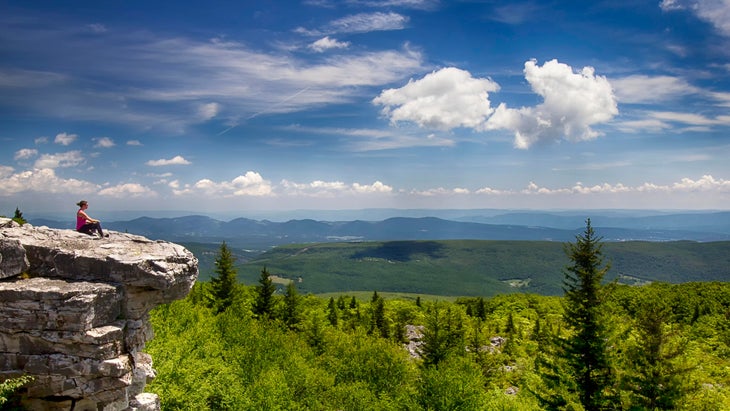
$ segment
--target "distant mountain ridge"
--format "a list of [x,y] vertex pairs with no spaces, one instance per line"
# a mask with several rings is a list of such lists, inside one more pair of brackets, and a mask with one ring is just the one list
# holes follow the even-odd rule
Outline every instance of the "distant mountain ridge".
[[[468,239],[485,240],[572,241],[582,230],[586,219],[575,211],[570,214],[523,212],[515,212],[488,216],[468,215],[468,210],[454,220],[434,217],[393,217],[377,221],[352,220],[348,221],[320,221],[312,219],[299,219],[282,222],[236,218],[227,222],[202,215],[193,215],[169,218],[140,217],[132,220],[103,222],[108,229],[142,235],[154,239],[162,239],[167,241],[213,243],[224,241],[244,247],[268,247],[285,244],[315,242]],[[720,212],[643,215],[612,214],[607,212],[590,216],[593,226],[605,241],[668,241],[685,240],[706,242],[730,240],[730,212]],[[60,228],[72,228],[72,223],[41,219],[30,219],[31,224]]]

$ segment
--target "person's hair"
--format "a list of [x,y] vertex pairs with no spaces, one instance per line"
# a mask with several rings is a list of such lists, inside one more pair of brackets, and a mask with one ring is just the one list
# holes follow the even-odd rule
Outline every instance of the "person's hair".
[[76,204],[76,205],[80,207],[81,207],[86,204],[88,204],[88,202],[84,200],[81,201]]

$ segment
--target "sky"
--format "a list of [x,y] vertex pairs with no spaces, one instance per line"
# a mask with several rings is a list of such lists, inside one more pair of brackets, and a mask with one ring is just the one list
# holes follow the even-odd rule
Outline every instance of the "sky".
[[0,0],[0,214],[59,211],[73,213],[79,200],[88,200],[90,216],[100,210],[182,210],[200,213],[266,210],[336,210],[374,208],[427,209],[431,208],[728,210],[730,202],[730,0],[571,1],[319,0],[287,1],[28,1]]

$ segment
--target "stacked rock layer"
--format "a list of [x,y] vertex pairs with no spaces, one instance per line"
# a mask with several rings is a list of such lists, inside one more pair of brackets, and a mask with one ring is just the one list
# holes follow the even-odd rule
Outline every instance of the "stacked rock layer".
[[191,252],[179,245],[163,241],[154,241],[140,236],[114,232],[107,238],[93,237],[70,230],[58,230],[45,227],[19,226],[8,219],[0,219],[0,381],[28,374],[34,379],[22,389],[22,404],[28,410],[138,410],[159,410],[159,400],[156,395],[143,392],[145,386],[154,376],[151,358],[143,352],[145,344],[153,336],[148,314],[153,307],[185,297],[198,277],[198,262]]

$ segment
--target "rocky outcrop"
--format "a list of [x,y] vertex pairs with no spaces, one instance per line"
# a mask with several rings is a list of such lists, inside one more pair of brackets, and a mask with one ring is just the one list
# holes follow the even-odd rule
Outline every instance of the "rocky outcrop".
[[31,410],[159,410],[159,400],[156,395],[143,392],[145,386],[154,376],[151,357],[143,352],[145,344],[153,336],[148,317],[149,311],[158,305],[182,298],[189,292],[198,275],[198,262],[191,252],[180,245],[112,231],[109,238],[98,238],[68,230],[58,230],[45,227],[20,226],[8,219],[0,219],[0,380],[26,375],[33,376],[33,381],[25,386],[22,395],[23,406]]

